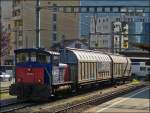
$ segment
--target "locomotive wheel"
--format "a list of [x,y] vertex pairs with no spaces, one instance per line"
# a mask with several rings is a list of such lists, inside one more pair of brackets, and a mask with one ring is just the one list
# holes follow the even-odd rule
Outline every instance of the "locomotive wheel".
[[23,97],[19,95],[20,96],[17,96],[18,101],[19,100],[22,100],[23,98]]

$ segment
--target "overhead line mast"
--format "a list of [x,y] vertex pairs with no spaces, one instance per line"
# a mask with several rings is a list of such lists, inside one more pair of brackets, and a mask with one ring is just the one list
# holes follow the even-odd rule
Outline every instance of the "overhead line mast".
[[36,0],[36,48],[40,48],[40,0]]

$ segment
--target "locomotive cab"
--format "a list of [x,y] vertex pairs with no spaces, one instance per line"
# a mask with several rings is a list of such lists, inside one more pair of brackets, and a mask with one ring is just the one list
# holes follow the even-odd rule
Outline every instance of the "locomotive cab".
[[52,74],[54,67],[57,68],[59,68],[59,53],[55,52],[42,50],[40,49],[17,49],[19,50],[15,50],[15,63],[16,67],[15,72],[15,84],[12,84],[10,87],[10,93],[11,95],[15,95],[20,98],[27,98],[32,97],[30,98],[37,97],[43,97],[47,98],[49,96],[53,93],[52,86]]

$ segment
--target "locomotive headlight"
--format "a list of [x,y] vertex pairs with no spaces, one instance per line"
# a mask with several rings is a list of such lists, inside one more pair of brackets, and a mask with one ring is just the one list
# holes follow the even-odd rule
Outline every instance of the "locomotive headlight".
[[29,73],[31,70],[31,68],[26,69],[28,70]]
[[38,82],[41,83],[41,79],[38,79]]
[[21,78],[17,78],[17,82],[21,82]]

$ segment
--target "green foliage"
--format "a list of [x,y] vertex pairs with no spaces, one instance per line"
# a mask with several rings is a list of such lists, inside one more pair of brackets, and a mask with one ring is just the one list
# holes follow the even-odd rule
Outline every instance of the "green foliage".
[[132,84],[139,84],[141,82],[139,80],[135,79],[133,79],[132,82]]
[[15,96],[8,95],[10,94],[8,93],[0,93],[0,100],[10,99],[11,98],[15,98]]

